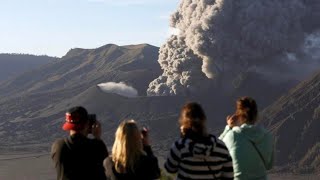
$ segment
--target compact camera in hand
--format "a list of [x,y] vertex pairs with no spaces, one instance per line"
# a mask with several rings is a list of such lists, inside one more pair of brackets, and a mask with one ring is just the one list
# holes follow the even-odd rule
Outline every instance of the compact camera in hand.
[[96,122],[97,121],[96,114],[88,114],[89,128],[90,126],[89,131],[89,133],[92,133],[92,127]]

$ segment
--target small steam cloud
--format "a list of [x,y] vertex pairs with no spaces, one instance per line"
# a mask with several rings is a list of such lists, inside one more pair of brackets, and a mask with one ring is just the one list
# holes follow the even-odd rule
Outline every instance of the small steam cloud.
[[[320,26],[320,0],[243,0],[239,1],[229,0],[182,0],[178,9],[171,17],[171,25],[172,29],[179,29],[178,33],[174,33],[160,49],[160,53],[158,61],[164,73],[158,78],[151,82],[147,91],[148,95],[184,95],[202,88],[203,83],[217,79],[232,69],[232,72],[242,72],[252,68],[259,69],[263,68],[267,71],[275,71],[279,65],[284,68],[291,68],[287,66],[288,62],[294,63],[298,63],[302,70],[306,59],[310,57],[314,59],[317,55],[309,56],[318,46],[318,41]],[[309,43],[309,46],[304,44]]]
[[123,96],[131,98],[139,96],[138,95],[138,91],[134,88],[125,84],[124,82],[117,83],[115,82],[108,82],[106,83],[102,83],[97,85],[101,90],[107,93],[114,93]]

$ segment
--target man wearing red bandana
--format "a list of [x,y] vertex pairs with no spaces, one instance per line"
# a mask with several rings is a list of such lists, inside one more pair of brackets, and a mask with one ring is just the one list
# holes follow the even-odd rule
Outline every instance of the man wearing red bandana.
[[[66,117],[64,125],[63,124],[62,129],[69,132],[69,137],[56,140],[52,145],[51,154],[57,174],[57,180],[106,180],[103,164],[104,160],[108,155],[107,147],[101,139],[101,126],[99,122],[95,120],[92,120],[88,114],[86,109],[82,107],[73,107],[66,112]],[[88,134],[92,134],[94,138],[88,138]]]

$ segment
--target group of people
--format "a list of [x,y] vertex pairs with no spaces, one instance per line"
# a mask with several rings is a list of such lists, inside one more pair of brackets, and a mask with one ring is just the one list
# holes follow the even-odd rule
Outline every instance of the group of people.
[[[217,179],[256,180],[263,180],[267,179],[267,170],[271,169],[273,165],[274,143],[273,138],[269,132],[263,128],[256,125],[258,114],[258,109],[255,100],[249,97],[242,97],[236,101],[236,110],[234,114],[227,117],[227,124],[223,133],[218,137],[208,132],[206,126],[207,119],[204,111],[200,104],[194,102],[185,104],[181,111],[179,120],[181,136],[174,142],[170,150],[164,165],[165,170],[169,173],[176,174],[176,179],[181,180],[213,180]],[[115,140],[110,155],[101,137],[101,125],[98,121],[91,118],[85,108],[81,107],[74,107],[67,111],[66,116],[66,121],[63,126],[64,130],[70,133],[69,137],[55,141],[52,146],[51,154],[57,173],[57,180],[145,180],[160,179],[160,170],[157,157],[153,154],[150,144],[148,132],[147,128],[139,128],[137,124],[134,120],[125,120],[119,126],[115,134]],[[90,133],[94,137],[87,137]]]

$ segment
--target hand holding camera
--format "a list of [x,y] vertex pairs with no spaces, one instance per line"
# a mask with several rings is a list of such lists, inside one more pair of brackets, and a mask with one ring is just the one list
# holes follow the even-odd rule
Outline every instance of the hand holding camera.
[[149,134],[149,130],[145,127],[143,127],[141,131],[141,136],[143,145],[150,145]]
[[90,114],[88,115],[89,125],[89,133],[91,133],[96,139],[100,139],[101,137],[102,132],[101,128],[101,124],[99,121],[98,122],[95,114]]

